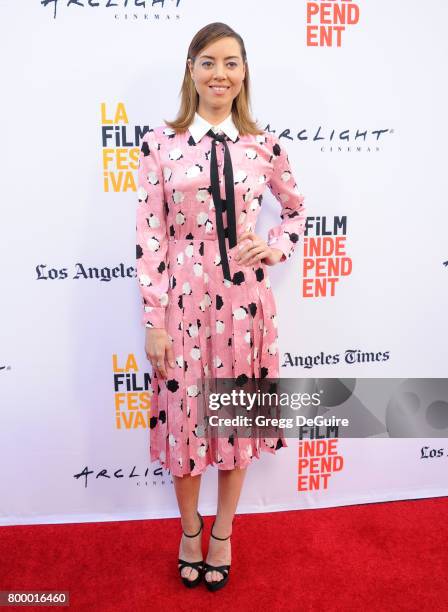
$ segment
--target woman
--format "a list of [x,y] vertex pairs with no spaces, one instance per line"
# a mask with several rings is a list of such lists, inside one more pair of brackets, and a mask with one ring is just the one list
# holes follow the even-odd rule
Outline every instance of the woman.
[[[276,136],[260,129],[250,116],[249,71],[244,43],[240,36],[224,23],[212,23],[201,29],[192,40],[188,52],[178,117],[146,133],[142,141],[138,174],[137,251],[137,274],[143,301],[143,323],[146,328],[146,354],[153,367],[150,441],[152,462],[157,459],[172,473],[183,531],[179,551],[179,571],[185,586],[196,586],[204,575],[209,590],[221,589],[228,581],[231,559],[230,539],[232,524],[248,464],[263,451],[274,453],[285,444],[283,438],[240,439],[236,436],[210,440],[198,420],[199,381],[207,377],[241,379],[279,377],[276,308],[266,268],[289,258],[305,225],[303,197],[297,190],[286,152]],[[202,472],[211,464],[218,465],[218,504],[205,565],[202,557],[201,540],[203,521],[197,509]],[[267,243],[253,232],[266,184],[280,203],[282,223],[269,230]]]

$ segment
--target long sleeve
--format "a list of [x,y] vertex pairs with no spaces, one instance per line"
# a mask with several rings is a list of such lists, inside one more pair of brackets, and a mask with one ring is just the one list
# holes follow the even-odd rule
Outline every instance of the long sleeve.
[[281,263],[293,254],[300,235],[305,231],[306,214],[303,204],[305,198],[299,191],[292,172],[286,150],[275,135],[269,134],[268,146],[272,147],[272,156],[273,172],[267,184],[271,192],[281,205],[281,211],[280,216],[283,222],[269,230],[267,244],[282,251],[283,255]]
[[137,276],[143,304],[143,312],[142,323],[147,327],[161,328],[165,327],[165,311],[168,304],[168,295],[169,279],[167,267],[167,253],[168,245],[167,241],[165,203],[163,184],[163,173],[160,165],[159,146],[155,138],[154,130],[146,133],[142,140],[141,150],[139,155],[138,174],[138,194],[136,237],[136,258]]

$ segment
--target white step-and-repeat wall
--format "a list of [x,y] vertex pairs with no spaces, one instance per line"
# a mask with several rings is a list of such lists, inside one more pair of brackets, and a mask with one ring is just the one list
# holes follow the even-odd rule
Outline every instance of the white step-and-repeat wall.
[[[149,461],[148,362],[145,355],[140,299],[135,272],[135,237],[137,133],[176,116],[188,44],[198,29],[213,21],[225,21],[245,38],[252,79],[253,112],[264,128],[274,131],[286,146],[298,184],[306,199],[309,229],[292,259],[269,270],[279,309],[281,377],[414,378],[447,376],[446,322],[448,274],[446,141],[448,107],[446,77],[448,3],[443,0],[369,0],[324,2],[251,0],[168,0],[156,2],[135,0],[28,0],[0,3],[1,44],[3,48],[1,277],[2,283],[0,370],[2,427],[0,431],[1,477],[0,524],[98,521],[178,515],[170,474]],[[238,512],[260,512],[444,495],[448,494],[446,429],[437,437],[405,438],[384,428],[364,439],[336,439],[315,453],[316,461],[300,461],[301,440],[293,439],[275,456],[265,454],[250,467]],[[206,514],[215,510],[217,470],[211,467],[204,476],[199,509]],[[257,231],[263,236],[279,219],[279,205],[267,189]],[[402,418],[411,419],[426,408],[424,402]],[[310,252],[311,241],[323,248],[321,258]],[[333,460],[319,464],[320,453]],[[378,416],[387,411],[378,401]]]

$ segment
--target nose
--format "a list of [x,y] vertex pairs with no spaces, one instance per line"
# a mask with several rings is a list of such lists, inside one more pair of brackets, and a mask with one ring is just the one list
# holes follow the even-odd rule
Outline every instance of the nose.
[[225,78],[225,74],[224,65],[220,62],[216,62],[215,65],[215,78]]

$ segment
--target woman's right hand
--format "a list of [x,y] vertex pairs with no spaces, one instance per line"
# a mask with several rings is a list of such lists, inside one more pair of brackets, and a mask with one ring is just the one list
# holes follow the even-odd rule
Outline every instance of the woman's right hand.
[[148,359],[151,363],[154,371],[160,378],[167,378],[167,370],[168,366],[174,368],[175,364],[173,351],[168,334],[165,328],[146,328],[145,351]]

